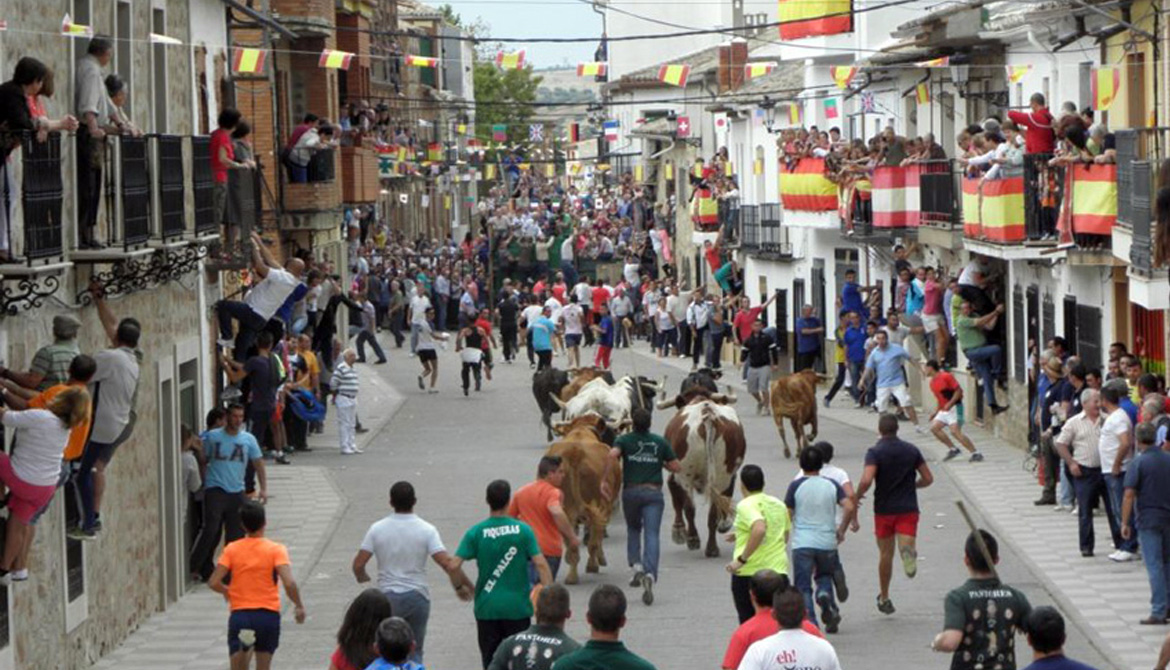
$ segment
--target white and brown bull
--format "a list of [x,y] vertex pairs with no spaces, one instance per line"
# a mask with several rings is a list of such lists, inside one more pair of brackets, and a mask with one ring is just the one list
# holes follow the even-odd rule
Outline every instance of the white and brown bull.
[[[816,439],[818,431],[818,414],[816,392],[818,377],[814,370],[805,370],[794,374],[781,377],[771,383],[770,399],[773,418],[781,437],[785,458],[791,457],[784,424],[785,419],[789,420],[796,438],[798,458],[809,442]],[[812,428],[811,434],[806,435],[804,427],[811,424]]]
[[[576,528],[583,525],[585,529],[585,541],[588,553],[586,572],[595,574],[606,562],[602,541],[614,507],[613,500],[602,495],[601,485],[606,469],[610,448],[600,440],[606,423],[598,414],[591,413],[555,425],[554,430],[562,437],[548,448],[545,456],[556,456],[562,458],[563,485],[563,508],[568,519]],[[566,546],[564,559],[569,568],[565,580],[567,584],[578,584],[579,549]],[[616,494],[621,488],[621,466],[609,468],[608,489]]]
[[596,378],[583,385],[572,398],[566,401],[555,395],[551,398],[561,409],[566,420],[592,413],[602,416],[608,426],[619,433],[625,432],[632,426],[631,413],[634,408],[639,407],[652,411],[654,397],[665,385],[665,379],[662,384],[642,377],[625,376],[610,384],[603,378]]
[[666,428],[665,436],[680,462],[681,470],[669,477],[668,484],[675,513],[671,539],[677,544],[686,543],[688,549],[697,550],[702,544],[695,522],[695,494],[706,496],[709,506],[706,557],[718,557],[717,534],[729,531],[733,520],[732,494],[737,473],[744,459],[746,443],[742,426],[735,410],[731,405],[737,400],[733,394],[712,393],[704,389],[691,389],[685,394],[659,404],[660,408],[683,403]]

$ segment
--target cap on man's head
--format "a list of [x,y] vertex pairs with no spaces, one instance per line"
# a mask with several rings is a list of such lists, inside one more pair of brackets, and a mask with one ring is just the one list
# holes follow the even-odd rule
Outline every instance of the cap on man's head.
[[53,330],[54,338],[60,340],[74,339],[77,335],[81,326],[81,321],[70,315],[58,315],[53,318]]

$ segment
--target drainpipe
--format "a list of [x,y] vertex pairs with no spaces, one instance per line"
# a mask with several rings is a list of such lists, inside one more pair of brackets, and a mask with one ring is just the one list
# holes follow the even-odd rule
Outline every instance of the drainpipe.
[[1051,64],[1052,80],[1052,85],[1050,95],[1053,99],[1047,101],[1050,106],[1055,104],[1055,97],[1060,90],[1060,70],[1056,57],[1037,37],[1033,29],[1029,29],[1027,35],[1028,42],[1032,46],[1039,52],[1047,56]]

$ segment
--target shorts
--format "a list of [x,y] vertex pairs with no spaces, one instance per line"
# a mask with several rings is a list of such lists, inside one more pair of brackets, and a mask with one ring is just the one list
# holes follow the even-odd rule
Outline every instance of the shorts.
[[906,385],[904,383],[895,386],[887,387],[880,387],[877,389],[876,406],[879,412],[885,411],[891,397],[896,398],[899,404],[903,407],[911,406],[912,402]]
[[583,338],[583,334],[565,334],[564,337],[566,347],[574,348],[579,347],[581,343]]
[[922,321],[925,333],[931,333],[935,332],[942,326],[943,318],[941,314],[932,315],[923,313],[922,316]]
[[[233,654],[250,648],[259,653],[274,653],[279,645],[281,616],[279,612],[265,609],[250,609],[231,611],[228,624],[228,642],[229,652]],[[242,630],[252,630],[255,634],[254,643],[250,646],[246,646],[238,639]]]
[[433,349],[421,349],[417,352],[420,362],[430,362],[437,361],[437,352]]
[[919,518],[918,512],[896,514],[874,514],[875,537],[882,539],[900,535],[916,537]]
[[937,413],[933,420],[935,422],[941,423],[945,426],[962,426],[962,405],[961,403],[946,411],[941,411]]
[[763,366],[759,367],[749,367],[747,373],[747,385],[749,393],[756,394],[767,392],[769,388],[771,373],[770,366]]
[[10,490],[8,505],[11,516],[25,524],[30,524],[32,519],[41,508],[47,506],[51,500],[56,490],[56,484],[39,486],[27,483],[20,479],[13,470],[9,454],[0,453],[0,479]]

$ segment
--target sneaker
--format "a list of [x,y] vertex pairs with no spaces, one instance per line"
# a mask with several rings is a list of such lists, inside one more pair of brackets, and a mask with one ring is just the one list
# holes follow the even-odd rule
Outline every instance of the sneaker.
[[288,465],[292,463],[282,452],[275,457],[275,463],[283,465]]
[[826,397],[823,400],[824,407],[829,410],[831,403],[830,398]]
[[9,578],[11,582],[18,582],[27,581],[29,578],[29,572],[27,568],[26,569],[16,570],[9,572]]
[[1074,505],[1069,507],[1069,513],[1074,515],[1078,513],[1078,506]]
[[243,395],[238,386],[230,385],[225,388],[221,394],[221,399],[225,404],[240,399]]
[[654,601],[653,589],[654,579],[653,575],[644,574],[641,581],[643,590],[642,599],[643,603],[648,606],[652,605]]
[[1008,410],[1009,408],[1008,406],[996,405],[991,405],[993,415],[998,415]]
[[1037,500],[1032,503],[1036,506],[1056,505],[1056,499],[1045,496]]
[[944,456],[943,461],[946,462],[952,460],[961,454],[961,450],[957,448],[953,448],[948,450],[947,454]]
[[833,583],[836,594],[838,600],[843,603],[847,601],[849,596],[849,591],[843,566],[838,562],[834,569],[832,576]]
[[101,519],[100,514],[95,514],[95,520],[93,525],[91,529],[94,533],[100,533],[103,528]]
[[833,603],[830,594],[823,592],[817,596],[817,603],[821,608],[821,617],[826,633],[837,633],[841,617]]
[[1124,550],[1119,550],[1109,556],[1110,560],[1117,562],[1129,562],[1137,560],[1138,558],[1137,554]]
[[904,570],[907,577],[912,579],[916,576],[917,570],[917,554],[916,549],[909,547],[903,547],[900,551],[901,558]]
[[69,538],[80,541],[92,541],[96,540],[96,533],[92,530],[85,530],[79,527],[73,527],[66,532]]
[[921,435],[925,435],[927,433],[926,428],[921,425],[915,425],[914,429],[917,434]]
[[1069,510],[1069,507],[1062,504],[1057,504],[1052,511],[1057,512],[1065,512]]
[[633,587],[637,587],[641,585],[644,574],[643,567],[639,564],[634,564],[632,567],[632,576],[628,586]]
[[462,386],[463,394],[466,396],[464,397],[469,396],[469,387],[465,386],[463,388]]
[[889,598],[883,599],[879,594],[876,599],[877,608],[881,613],[889,615],[894,613],[896,610],[894,605]]
[[233,348],[234,344],[234,339],[229,339],[221,338],[217,340],[217,346],[224,348],[229,349]]
[[422,375],[418,375],[420,376],[417,376],[417,383],[420,390],[425,390],[425,388],[424,379]]
[[984,462],[984,457],[981,452],[974,452],[971,456],[969,460],[971,462]]
[[346,450],[344,449],[340,451],[341,456],[342,455],[354,455],[358,453],[356,449],[352,450]]

